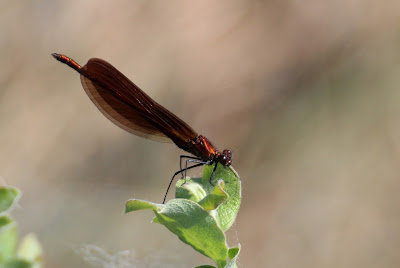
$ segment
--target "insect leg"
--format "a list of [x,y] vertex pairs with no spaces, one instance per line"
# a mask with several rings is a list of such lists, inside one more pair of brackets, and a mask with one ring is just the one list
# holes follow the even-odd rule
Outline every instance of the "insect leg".
[[[197,157],[190,156],[184,155],[180,155],[180,163],[179,161],[180,165],[180,170],[184,170],[182,168],[182,159],[186,158],[187,159],[201,160],[201,158]],[[181,172],[182,179],[184,176],[182,175],[185,175]]]
[[212,172],[212,173],[210,177],[210,181],[209,179],[210,184],[214,186],[213,182],[212,184],[212,179],[215,173],[218,163],[219,162],[215,162],[215,165]]
[[[185,170],[180,170],[176,172],[175,172],[169,184],[167,189],[162,203],[164,204],[168,193],[173,181],[175,177],[175,176],[184,171]],[[196,167],[204,165],[203,163],[199,163],[197,164],[189,167],[186,169],[191,169]]]
[[[184,183],[186,183],[186,176],[187,170],[193,167],[193,166],[189,167],[188,169],[188,162],[197,163],[205,165],[205,164],[209,164],[209,162],[202,161],[194,158],[190,159],[189,159],[185,161],[184,177],[185,181]],[[196,166],[198,165],[193,165]]]

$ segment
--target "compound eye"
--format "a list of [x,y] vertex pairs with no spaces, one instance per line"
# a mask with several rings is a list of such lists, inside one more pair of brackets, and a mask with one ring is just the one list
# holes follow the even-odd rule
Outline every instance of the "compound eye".
[[220,161],[222,164],[227,166],[231,165],[232,161],[232,152],[229,150],[225,149],[219,157]]
[[232,154],[231,150],[225,149],[223,152],[224,156],[225,155],[231,156]]

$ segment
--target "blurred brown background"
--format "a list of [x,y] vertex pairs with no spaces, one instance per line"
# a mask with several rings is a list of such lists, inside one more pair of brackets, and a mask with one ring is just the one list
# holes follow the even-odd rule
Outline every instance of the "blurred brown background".
[[[171,144],[157,143],[133,136],[112,124],[92,104],[81,86],[78,74],[50,57],[51,52],[65,53],[83,65],[92,57],[100,57],[110,62],[158,101],[213,141],[219,149],[230,148],[234,154],[234,167],[242,177],[243,203],[236,223],[230,233],[230,246],[240,242],[242,246],[239,262],[241,267],[400,267],[400,89],[400,2],[392,0],[381,2],[355,0],[351,1],[160,1],[93,1],[3,1],[0,5],[0,174],[3,182],[21,188],[23,196],[13,214],[19,223],[21,234],[35,232],[43,244],[47,267],[191,267],[212,262],[182,243],[162,226],[151,224],[152,212],[123,214],[124,201],[133,197],[160,202],[172,173],[178,169],[178,156],[183,152]],[[190,174],[201,175],[201,168]]]

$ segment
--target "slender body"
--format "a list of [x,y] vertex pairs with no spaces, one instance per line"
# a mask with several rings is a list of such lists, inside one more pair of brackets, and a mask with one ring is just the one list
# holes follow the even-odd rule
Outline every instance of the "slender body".
[[[232,162],[232,153],[230,150],[218,151],[210,141],[202,135],[198,135],[193,129],[182,120],[152,99],[125,76],[109,63],[101,59],[93,58],[88,61],[83,67],[70,58],[61,54],[53,53],[52,56],[59,61],[65,64],[80,73],[81,81],[83,87],[90,98],[100,111],[115,124],[127,131],[134,134],[145,138],[164,142],[173,141],[178,147],[196,157],[184,156],[180,158],[187,158],[185,168],[176,172],[172,178],[165,195],[163,203],[173,180],[176,175],[194,167],[206,164],[216,164],[210,178],[210,183],[218,163],[228,167]],[[188,162],[193,162],[197,164],[187,167]]]

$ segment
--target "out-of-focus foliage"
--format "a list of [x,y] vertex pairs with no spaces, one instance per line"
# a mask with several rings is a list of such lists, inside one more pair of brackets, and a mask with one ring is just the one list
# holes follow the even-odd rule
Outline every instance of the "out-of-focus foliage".
[[42,250],[40,245],[34,235],[30,234],[24,237],[17,250],[18,235],[17,234],[17,227],[15,222],[8,214],[13,205],[16,203],[20,195],[20,193],[18,189],[11,187],[0,187],[0,212],[3,216],[0,217],[0,267],[9,268],[38,268],[42,267]]

